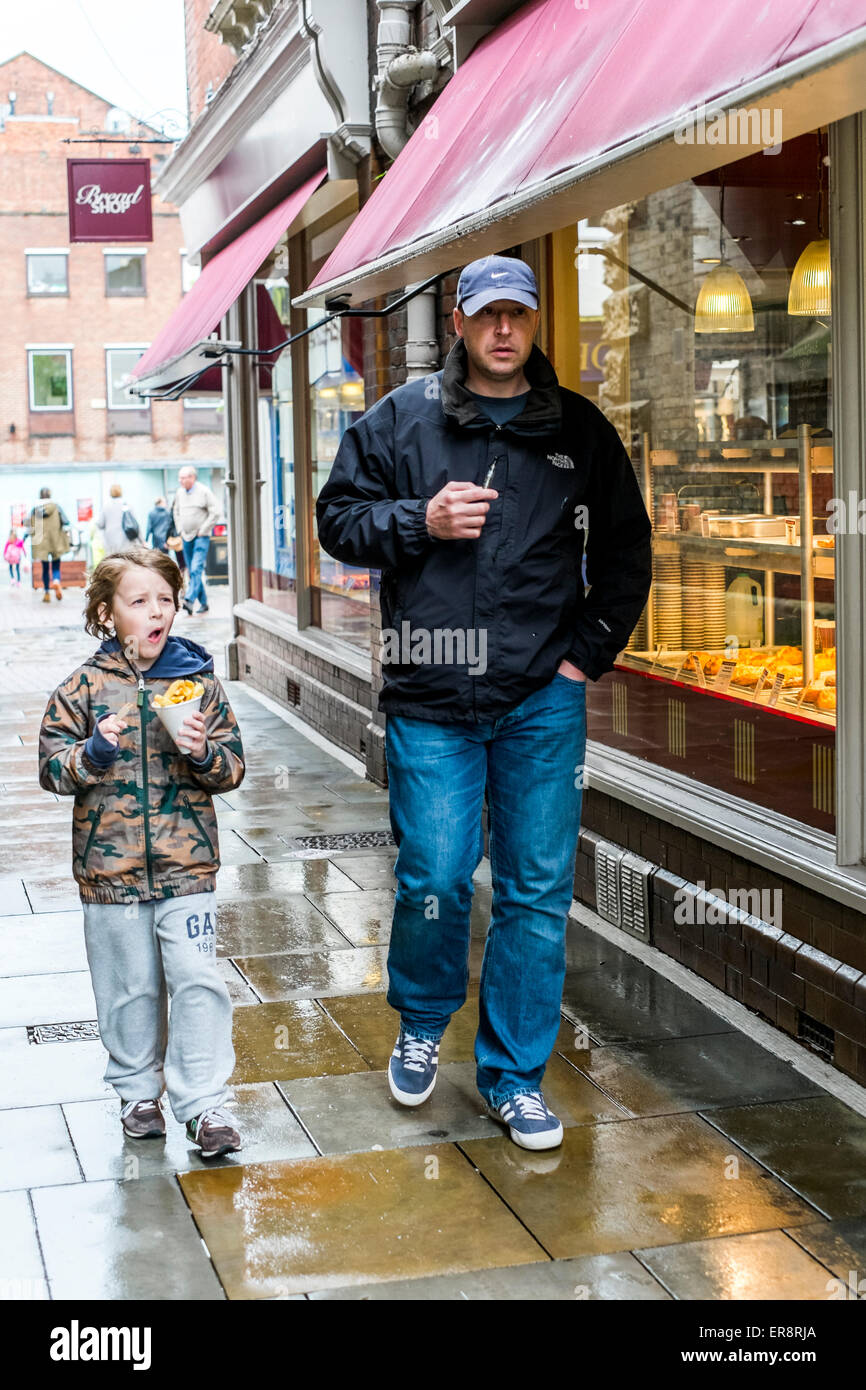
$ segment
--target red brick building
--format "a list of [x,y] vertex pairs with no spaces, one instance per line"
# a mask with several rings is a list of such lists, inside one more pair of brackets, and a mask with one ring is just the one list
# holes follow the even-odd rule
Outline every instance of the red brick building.
[[193,461],[210,484],[221,482],[224,448],[220,398],[145,405],[126,395],[124,378],[196,273],[184,264],[182,231],[176,209],[153,196],[153,240],[145,245],[70,244],[67,207],[66,158],[148,156],[155,173],[171,146],[144,142],[159,136],[84,87],[25,52],[0,65],[0,316],[5,330],[0,366],[0,524],[8,527],[23,504],[28,508],[47,484],[74,524],[80,520],[86,533],[88,505],[96,516],[110,485],[118,481],[141,523],[156,496],[174,488],[179,467]]

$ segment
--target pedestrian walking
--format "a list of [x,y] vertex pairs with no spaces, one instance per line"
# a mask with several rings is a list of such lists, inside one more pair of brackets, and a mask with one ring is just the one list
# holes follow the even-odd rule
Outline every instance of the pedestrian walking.
[[167,553],[166,540],[172,526],[172,514],[166,505],[166,499],[158,496],[148,516],[146,528],[146,541],[153,547]]
[[[245,768],[241,736],[211,657],[198,643],[170,635],[181,588],[181,574],[168,556],[143,546],[105,558],[95,569],[85,595],[85,627],[102,645],[53,692],[43,717],[39,743],[39,781],[46,790],[74,797],[72,867],[83,905],[85,946],[96,1000],[100,1036],[110,1056],[105,1076],[120,1096],[122,1129],[130,1139],[166,1135],[160,1097],[166,1089],[173,1115],[207,1159],[242,1147],[233,1117],[225,1108],[233,1099],[228,1083],[235,1061],[231,1038],[232,1004],[217,965],[215,876],[220,862],[213,794],[240,786]],[[182,678],[203,684],[200,710],[187,715],[174,742],[161,721],[152,700]]]
[[[387,1076],[392,1096],[407,1107],[426,1101],[435,1086],[440,1041],[451,1017],[466,1000],[473,873],[483,852],[480,818],[486,788],[494,904],[481,969],[475,1081],[490,1113],[522,1148],[548,1149],[562,1142],[562,1125],[543,1099],[542,1078],[557,1035],[565,970],[565,931],[572,898],[586,742],[586,683],[611,670],[643,610],[651,582],[651,528],[632,465],[616,431],[592,402],[560,386],[552,365],[533,341],[539,320],[537,286],[531,267],[516,258],[488,256],[463,268],[453,320],[458,338],[442,370],[394,389],[347,429],[317,503],[318,537],[325,551],[346,564],[381,568],[382,692],[397,888],[388,959],[388,1001],[401,1017]],[[585,535],[589,595],[580,579]]]
[[61,570],[61,558],[71,549],[71,538],[68,519],[60,506],[51,499],[51,489],[43,486],[40,490],[40,501],[31,511],[28,523],[28,531],[31,541],[31,555],[34,563],[39,559],[42,569],[43,603],[50,603],[49,585],[53,590],[58,601],[62,600]]
[[140,544],[140,529],[137,521],[132,512],[123,500],[121,486],[115,483],[110,486],[108,499],[104,504],[97,522],[97,529],[102,532],[105,555],[123,553]]
[[18,536],[16,529],[12,528],[4,548],[4,560],[8,564],[10,576],[10,587],[15,588],[20,587],[20,567],[24,552],[24,543]]
[[184,610],[191,615],[197,599],[199,603],[198,612],[207,612],[209,608],[204,580],[204,574],[212,529],[219,516],[219,506],[211,489],[197,481],[196,468],[185,466],[179,472],[179,483],[173,503],[173,514],[176,531],[182,539],[184,556],[188,573],[188,584],[183,603]]

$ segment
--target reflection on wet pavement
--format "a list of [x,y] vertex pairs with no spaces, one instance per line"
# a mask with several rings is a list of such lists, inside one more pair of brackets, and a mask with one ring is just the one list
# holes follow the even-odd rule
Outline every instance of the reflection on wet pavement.
[[[32,1044],[28,1025],[94,1020],[78,895],[69,871],[68,804],[35,786],[34,745],[10,744],[0,794],[7,802],[0,843],[0,1218],[5,1276],[32,1281],[30,1297],[231,1299],[719,1300],[757,1298],[816,1299],[866,1259],[866,1121],[604,937],[572,921],[568,929],[562,1021],[543,1086],[566,1131],[559,1150],[535,1154],[517,1148],[487,1115],[474,1081],[479,978],[493,901],[488,859],[475,870],[467,998],[442,1039],[440,1079],[429,1101],[414,1110],[398,1106],[390,1096],[385,1073],[400,1021],[386,1001],[388,944],[394,907],[396,846],[296,851],[297,835],[389,828],[387,797],[234,684],[229,694],[247,736],[249,773],[242,787],[216,799],[224,867],[219,876],[218,967],[234,1001],[234,1106],[244,1149],[206,1166],[163,1100],[167,1138],[136,1143],[122,1138],[116,1094],[102,1079],[107,1058],[99,1040]],[[32,739],[45,701],[35,696],[0,697],[0,737]]]

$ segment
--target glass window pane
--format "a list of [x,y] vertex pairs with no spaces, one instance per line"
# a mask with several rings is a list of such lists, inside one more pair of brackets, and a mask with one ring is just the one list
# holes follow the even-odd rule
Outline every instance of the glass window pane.
[[[344,564],[327,554],[319,545],[315,519],[315,502],[328,477],[343,431],[365,411],[364,382],[351,359],[355,349],[347,322],[333,321],[308,336],[314,543],[312,555],[311,583],[318,601],[318,625],[324,630],[365,649],[370,647],[370,570]],[[321,317],[321,310],[308,310],[308,322]]]
[[106,293],[110,295],[115,294],[144,294],[144,256],[136,253],[105,254]]
[[68,409],[70,405],[69,358],[68,353],[32,352],[31,357],[32,385],[32,395],[31,406],[35,409]]
[[[256,597],[273,609],[297,617],[294,440],[294,410],[291,350],[286,348],[280,355],[272,372],[262,371],[259,377],[259,445],[261,453],[260,476],[265,479],[260,502],[260,569],[252,573],[252,588]],[[265,282],[257,287],[259,293],[265,289],[288,336],[289,309],[289,282],[284,278]]]
[[66,294],[68,290],[68,257],[64,255],[30,254],[26,257],[27,265],[27,284],[29,294]]
[[[816,131],[787,142],[776,156],[760,152],[632,203],[609,209],[592,225],[578,225],[576,250],[582,391],[596,401],[617,429],[640,482],[653,523],[653,589],[647,606],[611,677],[593,695],[597,739],[828,832],[834,831],[836,665],[831,388],[826,175]],[[797,299],[798,266],[808,256],[813,263],[811,298]]]
[[111,349],[106,351],[107,381],[108,405],[110,409],[127,408],[143,409],[150,404],[135,396],[131,395],[126,384],[126,379],[144,352],[144,348],[139,349]]

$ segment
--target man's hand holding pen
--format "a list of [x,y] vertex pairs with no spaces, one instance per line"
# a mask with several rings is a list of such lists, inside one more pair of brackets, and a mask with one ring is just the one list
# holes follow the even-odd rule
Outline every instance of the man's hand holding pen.
[[[426,511],[426,525],[431,535],[438,539],[479,538],[491,501],[498,497],[498,491],[465,481],[450,481],[429,501]],[[488,482],[492,472],[492,467],[488,474]]]

